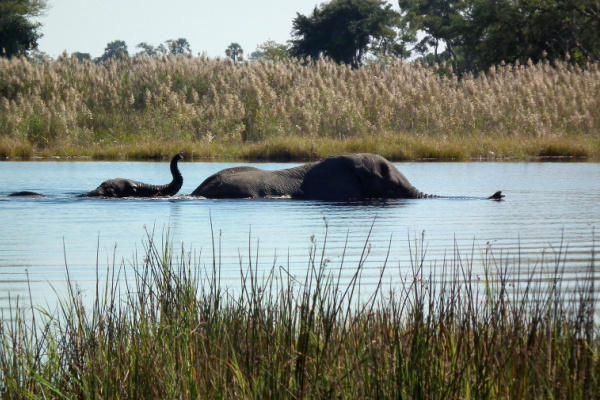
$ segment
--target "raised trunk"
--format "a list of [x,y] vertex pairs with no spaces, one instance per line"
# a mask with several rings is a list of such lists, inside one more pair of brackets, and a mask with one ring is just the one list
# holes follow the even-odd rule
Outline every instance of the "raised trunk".
[[171,196],[176,194],[180,189],[183,183],[183,179],[177,164],[179,160],[184,159],[181,153],[174,156],[170,164],[170,168],[173,179],[169,184],[163,185],[153,185],[122,178],[113,179],[105,181],[96,189],[81,196],[82,197],[150,197]]
[[148,197],[157,196],[172,196],[177,194],[181,188],[183,183],[183,178],[178,168],[178,161],[184,158],[181,154],[177,154],[172,158],[170,165],[170,170],[173,178],[171,182],[167,184],[163,185],[147,185],[147,189],[143,189],[144,193],[146,190],[150,193],[154,193],[148,195]]

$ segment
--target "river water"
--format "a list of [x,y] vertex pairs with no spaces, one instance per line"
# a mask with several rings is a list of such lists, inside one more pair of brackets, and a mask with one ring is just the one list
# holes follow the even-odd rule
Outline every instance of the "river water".
[[[65,294],[67,267],[71,280],[81,288],[84,297],[92,297],[97,272],[101,277],[114,268],[126,269],[142,258],[149,234],[159,243],[167,236],[178,254],[182,251],[192,254],[193,264],[200,268],[212,265],[214,244],[224,286],[235,287],[240,282],[240,265],[245,269],[250,262],[259,273],[281,267],[302,280],[309,265],[311,249],[316,249],[320,259],[323,247],[330,270],[342,269],[352,275],[361,259],[365,260],[361,283],[366,288],[377,284],[384,264],[383,282],[391,287],[402,284],[402,278],[412,273],[411,259],[425,251],[424,269],[435,271],[445,260],[460,258],[480,275],[485,254],[491,248],[498,265],[519,266],[523,275],[513,271],[517,279],[523,279],[527,270],[560,257],[565,269],[563,279],[572,280],[585,276],[592,264],[596,230],[600,225],[600,164],[567,162],[558,163],[488,162],[456,163],[395,163],[412,184],[426,193],[453,196],[487,196],[500,189],[507,197],[501,202],[471,199],[432,199],[342,203],[280,199],[209,200],[187,197],[205,178],[218,170],[247,163],[181,162],[179,166],[185,180],[179,196],[167,199],[99,199],[74,197],[97,187],[104,180],[120,176],[158,185],[171,180],[167,162],[117,162],[61,161],[20,162],[4,161],[0,166],[0,310],[14,309],[17,298],[21,304],[50,305]],[[8,193],[31,189],[50,196],[45,198],[7,198]],[[252,165],[271,170],[292,167],[300,164],[265,163]]]

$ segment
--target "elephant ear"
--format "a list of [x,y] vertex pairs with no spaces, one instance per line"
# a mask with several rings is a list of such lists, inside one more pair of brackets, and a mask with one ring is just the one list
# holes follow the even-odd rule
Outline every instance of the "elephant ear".
[[385,159],[368,154],[367,155],[359,154],[360,158],[356,163],[355,173],[360,180],[364,191],[367,197],[386,197],[384,188],[391,180],[390,164]]
[[362,180],[357,173],[357,165],[355,160],[347,156],[335,156],[326,159],[318,163],[306,173],[301,188],[302,193],[304,198],[308,199],[323,200],[346,200],[360,198],[364,198]]

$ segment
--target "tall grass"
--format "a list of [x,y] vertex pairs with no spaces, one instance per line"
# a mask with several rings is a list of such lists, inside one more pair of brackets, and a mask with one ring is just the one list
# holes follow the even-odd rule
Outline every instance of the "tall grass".
[[[167,240],[161,246],[148,237],[143,258],[108,270],[105,281],[98,280],[93,305],[85,307],[78,287],[69,280],[69,295],[55,312],[41,310],[31,315],[13,303],[14,316],[2,322],[0,333],[0,398],[407,398],[418,399],[511,398],[597,398],[600,394],[599,328],[594,316],[596,301],[593,254],[588,276],[568,288],[561,283],[564,256],[557,254],[553,262],[544,263],[523,282],[515,286],[508,271],[512,264],[508,257],[496,257],[490,248],[482,257],[485,275],[478,277],[473,273],[474,260],[455,251],[435,276],[425,273],[425,251],[416,243],[410,274],[389,285],[381,281],[368,295],[361,291],[362,261],[355,265],[328,266],[326,245],[312,247],[304,278],[292,276],[287,269],[274,267],[263,274],[253,260],[240,266],[240,286],[236,289],[226,288],[221,281],[218,250],[213,249],[212,263],[204,264],[189,251],[177,252]],[[354,272],[344,282],[342,270]]]
[[134,58],[97,65],[64,56],[35,65],[23,58],[0,59],[0,156],[73,155],[144,158],[169,155],[183,150],[195,157],[314,158],[342,151],[374,149],[391,158],[429,158],[520,157],[554,155],[600,156],[600,66],[594,63],[582,68],[565,64],[505,65],[492,68],[487,74],[461,79],[440,77],[435,70],[415,64],[370,65],[357,70],[322,60],[305,67],[294,60],[253,62],[236,65],[229,60],[203,57],[176,57]]

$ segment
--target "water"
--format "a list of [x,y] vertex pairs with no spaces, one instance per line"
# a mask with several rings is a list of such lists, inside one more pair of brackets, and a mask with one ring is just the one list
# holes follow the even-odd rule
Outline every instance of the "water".
[[[434,271],[458,249],[462,257],[475,258],[475,273],[481,273],[481,261],[490,245],[501,259],[521,257],[522,267],[539,265],[541,258],[552,260],[566,249],[565,281],[584,276],[591,263],[595,229],[600,225],[600,163],[401,163],[395,164],[417,188],[427,193],[455,196],[487,196],[500,189],[507,196],[503,202],[467,199],[394,200],[364,203],[335,203],[278,199],[207,200],[180,196],[169,199],[98,199],[73,197],[93,189],[105,179],[123,177],[156,184],[166,183],[171,180],[167,162],[4,162],[0,163],[0,311],[14,306],[16,299],[29,304],[30,294],[35,305],[54,304],[57,297],[65,297],[66,265],[72,280],[81,287],[85,297],[93,297],[98,264],[101,277],[114,266],[127,269],[136,257],[141,260],[149,231],[159,242],[167,233],[177,249],[191,250],[197,264],[211,266],[213,236],[219,253],[224,284],[233,287],[240,282],[240,265],[257,264],[260,272],[281,266],[300,278],[304,277],[313,245],[320,252],[325,244],[330,269],[343,268],[350,277],[360,259],[368,252],[361,283],[367,288],[378,283],[382,265],[387,265],[383,280],[388,286],[401,285],[401,277],[411,274],[411,253],[426,247],[426,268]],[[180,194],[189,194],[209,175],[224,168],[248,164],[232,163],[181,162],[180,167],[185,180]],[[49,198],[6,198],[7,193],[31,189],[46,194]],[[299,164],[268,163],[256,166],[266,169],[288,168]]]

